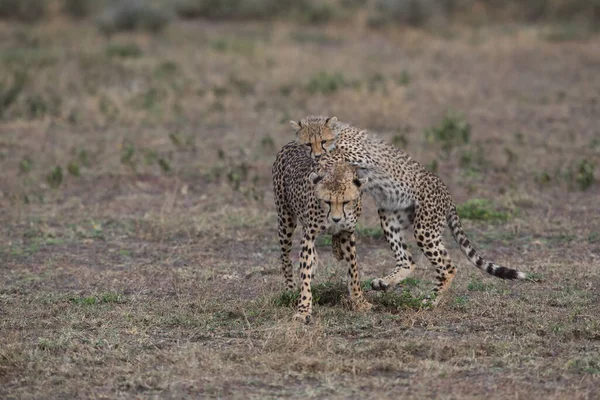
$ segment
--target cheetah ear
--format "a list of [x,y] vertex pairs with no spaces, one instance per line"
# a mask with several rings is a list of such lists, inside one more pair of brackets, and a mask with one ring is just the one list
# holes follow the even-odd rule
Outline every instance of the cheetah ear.
[[338,118],[336,116],[332,116],[334,117],[327,118],[325,122],[325,123],[328,127],[332,128],[335,123],[338,122]]
[[359,188],[368,182],[368,178],[366,177],[362,177],[364,178],[355,178],[353,181],[355,185]]
[[301,125],[301,121],[295,122],[297,121],[289,121],[289,122],[291,126],[294,131],[295,132],[296,132],[300,131],[302,127]]
[[311,172],[309,176],[309,180],[315,185],[323,179],[321,176],[320,176],[315,172]]

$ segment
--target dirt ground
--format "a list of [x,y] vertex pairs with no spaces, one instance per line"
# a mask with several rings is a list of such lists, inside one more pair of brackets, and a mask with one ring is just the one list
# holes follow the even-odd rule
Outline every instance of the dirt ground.
[[[433,398],[594,399],[600,392],[600,88],[600,37],[577,41],[550,40],[540,29],[519,26],[454,31],[450,34],[399,30],[373,32],[344,26],[312,28],[287,24],[176,23],[160,35],[124,34],[106,39],[93,26],[56,22],[33,26],[0,24],[0,398]],[[293,306],[282,290],[270,167],[279,148],[294,138],[287,121],[309,114],[335,115],[341,120],[376,131],[442,176],[458,204],[465,205],[463,225],[478,250],[491,260],[533,274],[539,282],[507,282],[485,275],[469,264],[448,235],[448,245],[460,272],[438,308],[422,311],[410,300],[431,290],[434,272],[411,241],[418,268],[413,278],[390,294],[365,293],[377,308],[366,314],[352,312],[343,299],[344,268],[332,258],[327,237],[322,238],[315,284],[322,292],[312,326],[292,324]],[[393,267],[393,256],[381,234],[372,200],[367,197],[358,232],[359,267],[364,281],[387,274]],[[447,132],[455,125],[470,126],[470,138],[458,142],[429,132]],[[471,208],[480,203],[490,208],[482,214]]]

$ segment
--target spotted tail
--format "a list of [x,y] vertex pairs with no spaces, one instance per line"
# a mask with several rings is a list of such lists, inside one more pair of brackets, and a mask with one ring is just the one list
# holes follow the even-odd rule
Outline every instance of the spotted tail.
[[485,261],[476,251],[466,236],[462,227],[455,207],[453,206],[449,213],[447,215],[447,223],[451,230],[453,235],[461,250],[476,267],[494,276],[505,279],[527,279],[527,275],[525,273],[489,262]]

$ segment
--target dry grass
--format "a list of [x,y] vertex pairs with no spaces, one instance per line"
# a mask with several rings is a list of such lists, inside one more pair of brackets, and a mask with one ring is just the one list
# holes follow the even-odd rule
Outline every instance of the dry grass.
[[[90,26],[56,21],[36,26],[1,24],[0,89],[3,109],[0,130],[0,270],[0,397],[7,398],[157,398],[195,397],[268,398],[436,397],[441,398],[593,398],[598,393],[600,370],[600,217],[598,180],[600,93],[600,41],[554,42],[532,29],[459,31],[449,40],[412,30],[359,33],[326,26],[315,28],[280,25],[188,23],[171,24],[161,36],[117,35],[108,40]],[[425,164],[435,167],[471,220],[463,222],[474,243],[492,260],[536,274],[543,282],[503,282],[480,274],[452,247],[460,271],[444,301],[433,311],[413,309],[409,300],[429,290],[434,272],[415,250],[419,268],[401,295],[366,294],[378,306],[369,314],[355,314],[342,302],[325,300],[316,307],[314,326],[291,325],[292,308],[275,305],[282,286],[269,170],[278,148],[293,138],[286,121],[321,112],[380,132]],[[382,276],[393,267],[392,256],[380,234],[372,201],[366,198],[358,246],[360,266],[364,279]],[[441,124],[450,109],[469,121],[470,139],[450,145],[423,132]],[[317,282],[340,282],[343,275],[326,246],[321,247]]]

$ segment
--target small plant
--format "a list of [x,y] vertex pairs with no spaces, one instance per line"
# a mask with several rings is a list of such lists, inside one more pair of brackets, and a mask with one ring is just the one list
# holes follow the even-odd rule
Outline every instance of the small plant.
[[57,166],[52,169],[52,171],[47,175],[46,179],[51,188],[57,188],[62,184],[63,180],[63,173],[62,168],[61,166]]
[[341,72],[329,73],[325,71],[321,71],[310,79],[306,87],[306,88],[310,94],[322,93],[323,94],[330,94],[335,92],[347,86],[348,82],[347,81]]
[[409,277],[400,282],[402,285],[414,287],[418,287],[419,283],[420,285],[420,280],[416,278]]
[[489,200],[481,199],[471,199],[464,203],[457,205],[457,211],[460,218],[465,219],[485,221],[504,221],[510,218],[510,213],[496,210],[493,205]]
[[267,151],[273,151],[275,150],[275,146],[273,138],[268,134],[262,137],[260,144],[261,143],[262,148],[266,150]]
[[395,76],[395,81],[398,85],[403,86],[408,86],[411,80],[411,76],[409,72],[403,70],[399,75]]
[[4,82],[0,82],[0,117],[2,117],[5,112],[16,100],[24,87],[27,80],[27,77],[25,73],[21,71],[22,72],[15,72],[11,84],[5,87],[6,83]]
[[[313,304],[318,305],[334,305],[341,304],[343,300],[348,294],[347,286],[342,282],[327,282],[325,283],[319,283],[311,285],[311,291],[313,295]],[[273,305],[280,307],[295,307],[298,303],[300,293],[298,289],[294,290],[287,290],[282,292],[273,299]]]
[[137,58],[142,55],[142,51],[138,45],[133,43],[128,44],[112,44],[107,47],[105,52],[108,57],[133,58]]
[[319,235],[315,241],[315,246],[318,247],[324,247],[331,246],[332,244],[332,239],[331,235],[323,234]]
[[23,173],[28,173],[30,172],[32,167],[32,163],[29,157],[25,156],[27,157],[23,157],[19,164],[19,168],[22,174]]
[[164,158],[159,158],[157,162],[163,172],[168,173],[171,171],[171,166],[169,162],[169,161]]
[[426,130],[425,135],[428,141],[433,142],[440,143],[444,151],[449,152],[455,147],[461,145],[469,143],[471,131],[471,127],[462,114],[450,111],[449,111],[443,121],[439,124]]
[[585,159],[578,164],[577,173],[575,177],[575,180],[581,190],[587,190],[592,184],[594,180],[594,172],[595,164]]
[[67,165],[67,169],[70,174],[76,177],[79,177],[80,175],[80,170],[78,165],[77,162],[73,161],[72,161]]
[[128,165],[133,166],[133,159],[135,152],[135,148],[133,144],[129,142],[125,142],[122,149],[121,154],[121,163],[124,164]]

